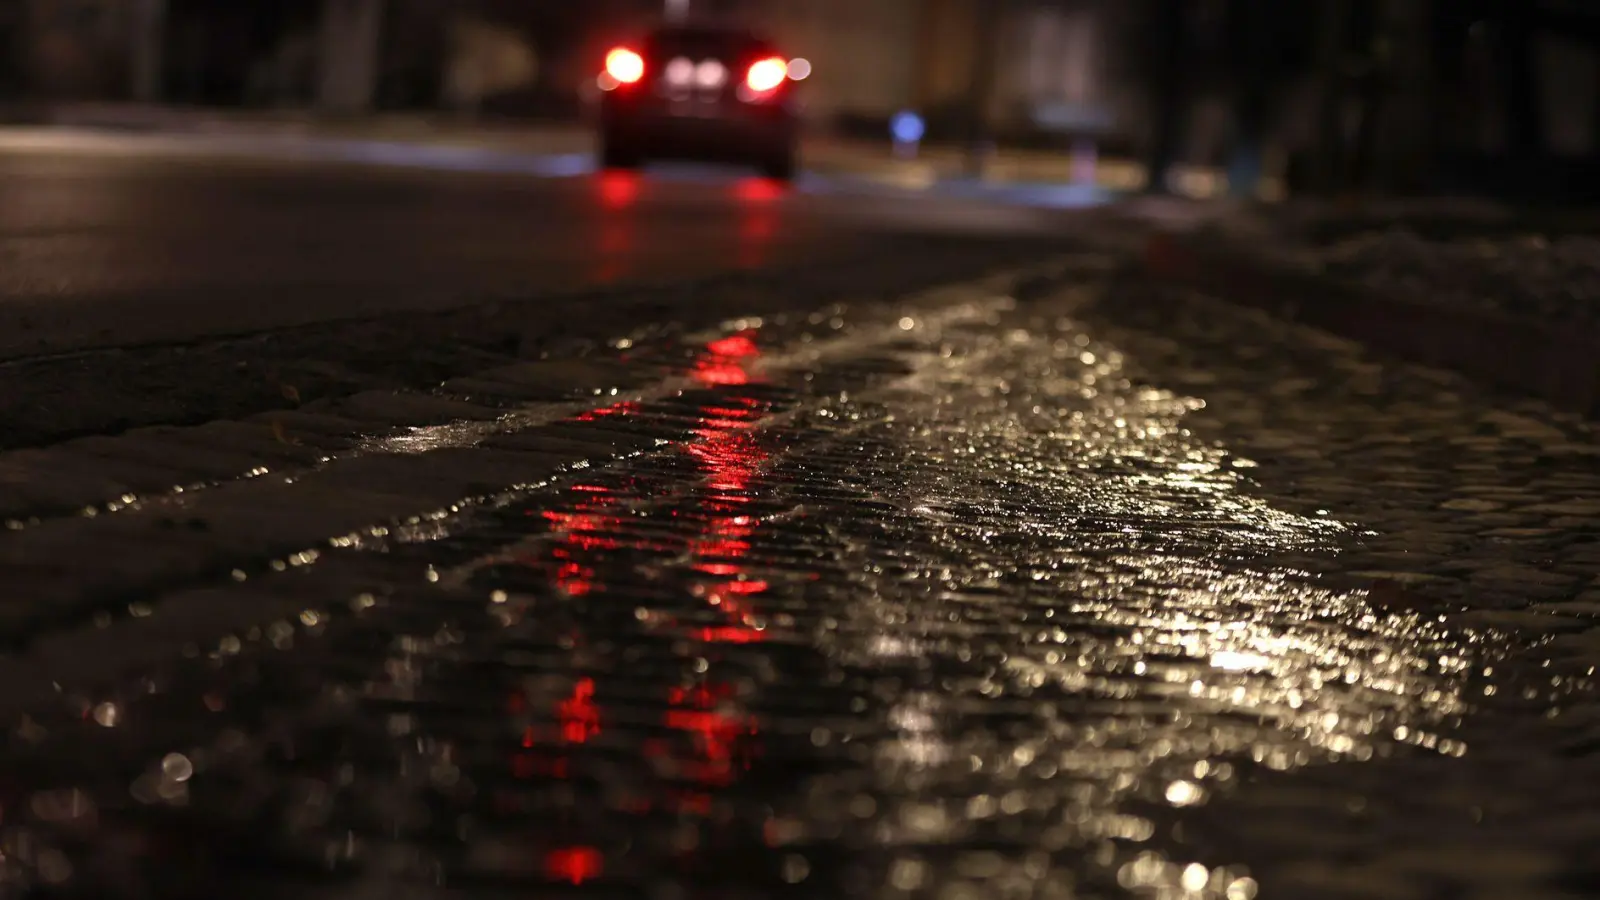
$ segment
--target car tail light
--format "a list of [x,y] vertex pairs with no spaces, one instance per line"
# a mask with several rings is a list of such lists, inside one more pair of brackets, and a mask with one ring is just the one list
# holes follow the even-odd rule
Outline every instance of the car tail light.
[[607,74],[621,84],[630,84],[638,82],[643,76],[645,67],[644,60],[638,53],[623,47],[619,47],[610,51],[605,58],[605,69]]
[[746,85],[754,92],[766,92],[774,90],[781,86],[788,77],[788,64],[784,59],[776,57],[759,60],[751,65],[746,75]]

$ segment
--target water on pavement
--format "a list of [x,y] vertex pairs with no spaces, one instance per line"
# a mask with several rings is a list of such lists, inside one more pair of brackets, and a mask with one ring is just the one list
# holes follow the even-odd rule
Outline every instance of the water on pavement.
[[1377,608],[1365,592],[1334,587],[1287,560],[1336,556],[1359,538],[1359,524],[1277,508],[1249,481],[1256,462],[1186,427],[1206,401],[1131,377],[1123,353],[1078,319],[1072,298],[1034,305],[997,297],[883,317],[846,311],[738,324],[697,342],[664,341],[614,351],[630,365],[670,367],[682,388],[642,399],[603,402],[571,419],[597,436],[650,437],[643,450],[612,465],[576,466],[528,489],[310,553],[267,579],[301,586],[305,613],[225,638],[166,668],[34,714],[13,732],[3,786],[6,886],[89,896],[438,896],[1062,898],[1135,895],[1190,900],[1252,900],[1261,890],[1243,859],[1194,859],[1180,839],[1184,812],[1230,792],[1244,775],[1413,753],[1450,759],[1470,752],[1453,734],[1489,651],[1480,638],[1420,612]]

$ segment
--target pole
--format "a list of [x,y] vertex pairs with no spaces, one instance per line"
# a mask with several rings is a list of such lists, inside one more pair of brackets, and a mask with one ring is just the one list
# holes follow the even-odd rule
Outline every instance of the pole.
[[1267,55],[1271,50],[1271,31],[1265,18],[1274,12],[1259,0],[1233,0],[1230,10],[1230,43],[1233,57],[1234,117],[1233,144],[1228,174],[1229,193],[1235,198],[1255,199],[1260,192],[1270,107],[1269,89],[1274,79],[1267,65]]
[[1592,158],[1600,161],[1600,65],[1595,70],[1592,100],[1589,151]]
[[1437,75],[1434,68],[1436,55],[1433,11],[1428,0],[1395,0],[1391,3],[1389,24],[1390,50],[1387,58],[1389,98],[1385,105],[1389,112],[1381,124],[1382,136],[1380,162],[1384,186],[1389,190],[1416,191],[1424,186],[1429,160],[1435,153],[1434,144],[1443,121],[1439,111]]
[[155,103],[160,101],[164,69],[164,46],[167,6],[166,0],[134,0],[131,23],[131,93],[134,100],[141,103]]
[[1542,150],[1544,136],[1542,107],[1537,81],[1534,39],[1534,18],[1536,11],[1528,0],[1511,4],[1505,20],[1505,59],[1509,122],[1509,143],[1514,157],[1523,164]]
[[29,11],[19,5],[7,6],[0,5],[0,100],[6,99],[14,93],[21,94],[23,75],[23,32],[27,25],[26,16]]
[[1322,0],[1319,32],[1321,39],[1318,48],[1320,95],[1318,126],[1315,130],[1313,179],[1316,191],[1326,196],[1340,191],[1345,183],[1347,137],[1345,123],[1346,84],[1345,73],[1346,36],[1349,17],[1348,0]]
[[1153,88],[1155,110],[1153,136],[1147,167],[1146,191],[1161,194],[1167,193],[1172,168],[1175,164],[1184,127],[1187,96],[1183,88],[1187,63],[1188,23],[1185,13],[1186,0],[1154,0],[1154,12],[1156,40]]
[[994,149],[990,108],[996,85],[1000,35],[1000,26],[1004,20],[1006,3],[1002,0],[979,0],[976,10],[975,47],[969,104],[970,126],[966,165],[968,175],[977,178],[985,173]]
[[1356,61],[1355,85],[1357,115],[1355,130],[1350,143],[1350,186],[1356,193],[1365,193],[1373,188],[1378,158],[1379,130],[1388,97],[1389,57],[1390,53],[1388,27],[1378,0],[1355,0],[1357,12],[1352,27],[1355,49],[1352,55]]
[[318,105],[326,112],[345,114],[362,113],[371,109],[376,91],[384,0],[324,0],[319,47],[319,76]]

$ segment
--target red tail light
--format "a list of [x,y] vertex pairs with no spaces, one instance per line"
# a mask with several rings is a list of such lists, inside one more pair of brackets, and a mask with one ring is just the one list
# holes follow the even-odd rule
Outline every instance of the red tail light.
[[788,64],[783,58],[773,57],[760,60],[751,65],[747,73],[746,84],[752,91],[765,92],[774,90],[781,86],[788,77]]
[[644,75],[645,66],[643,58],[637,53],[624,47],[619,47],[610,51],[605,58],[605,69],[607,74],[620,84],[630,84],[638,82]]

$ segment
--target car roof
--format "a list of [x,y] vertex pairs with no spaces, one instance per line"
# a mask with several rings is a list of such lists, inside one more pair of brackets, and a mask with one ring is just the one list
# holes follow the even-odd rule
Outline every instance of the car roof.
[[651,29],[646,36],[647,40],[674,43],[729,43],[766,45],[772,43],[767,37],[748,25],[737,21],[708,19],[663,23]]

